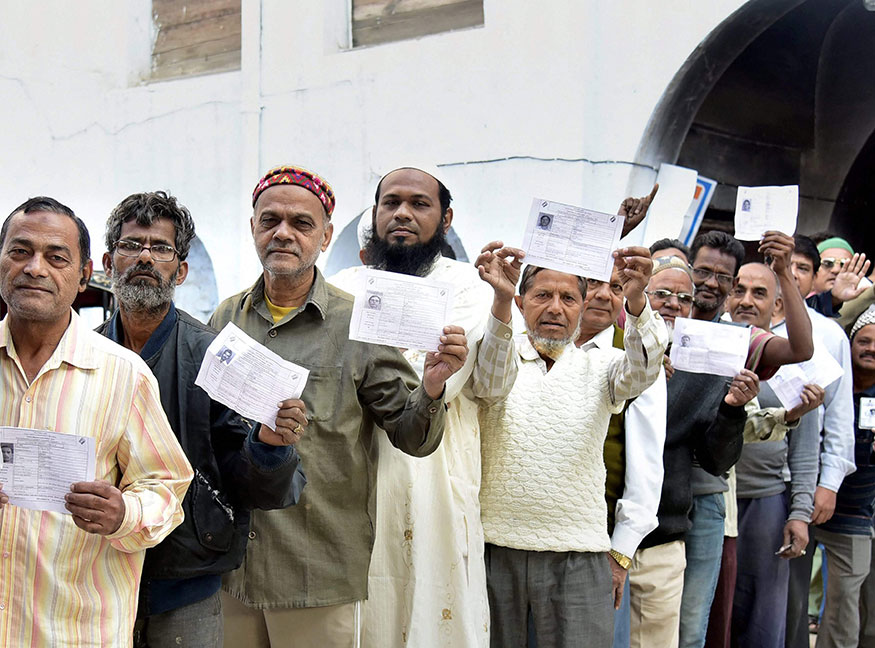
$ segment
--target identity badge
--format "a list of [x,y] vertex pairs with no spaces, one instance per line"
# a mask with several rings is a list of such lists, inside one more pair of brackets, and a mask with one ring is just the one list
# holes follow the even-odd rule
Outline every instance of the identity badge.
[[859,414],[858,427],[862,429],[870,429],[875,430],[875,398],[869,397],[864,397],[860,399]]

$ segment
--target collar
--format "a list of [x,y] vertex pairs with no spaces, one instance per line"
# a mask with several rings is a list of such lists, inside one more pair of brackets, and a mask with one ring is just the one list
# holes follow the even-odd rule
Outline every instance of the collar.
[[[86,338],[90,332],[87,328],[82,326],[78,314],[70,308],[70,323],[52,354],[40,370],[40,375],[45,371],[59,368],[63,362],[78,368],[88,370],[97,369],[99,365],[92,346]],[[7,317],[0,324],[0,349],[5,349],[8,356],[17,361],[17,354],[11,334],[8,327]]]
[[586,351],[594,348],[603,349],[613,348],[614,325],[611,325],[594,336],[589,340],[580,346],[581,349]]
[[[276,325],[284,323],[292,319],[309,307],[315,310],[324,321],[328,312],[329,294],[326,282],[320,270],[314,266],[315,275],[313,283],[304,304],[300,307],[294,310]],[[265,289],[264,276],[263,273],[244,295],[239,307],[241,311],[249,308],[254,310],[273,324],[273,319],[268,310],[264,299]]]
[[[171,301],[169,310],[165,317],[156,329],[152,333],[143,348],[139,354],[143,359],[150,358],[159,352],[171,334],[178,319],[178,314],[174,303]],[[117,309],[109,321],[107,329],[107,336],[113,341],[123,346],[123,328],[119,309]]]

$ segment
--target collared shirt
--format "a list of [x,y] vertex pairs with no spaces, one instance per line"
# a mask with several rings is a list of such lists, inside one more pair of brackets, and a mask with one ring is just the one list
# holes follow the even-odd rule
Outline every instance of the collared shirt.
[[[837,323],[807,307],[812,328],[812,335],[815,345],[823,346],[843,368],[843,376],[825,388],[824,404],[818,408],[822,438],[820,456],[820,471],[818,485],[837,493],[845,476],[854,472],[856,465],[854,461],[854,423],[853,384],[850,345],[847,337]],[[783,337],[787,336],[786,322],[782,322],[772,327],[772,332]]]
[[348,340],[353,300],[348,294],[326,283],[318,269],[305,304],[276,323],[265,305],[263,276],[248,290],[222,302],[209,323],[217,329],[232,321],[254,339],[285,358],[311,371],[301,398],[306,405],[309,424],[297,448],[309,478],[298,505],[279,511],[253,511],[249,543],[242,567],[226,577],[225,588],[248,606],[261,608],[326,606],[360,600],[367,597],[367,573],[374,536],[374,481],[376,472],[371,451],[376,425],[384,429],[395,446],[411,455],[422,456],[432,453],[441,441],[445,414],[443,400],[430,400],[409,364],[396,348]]
[[[605,493],[604,443],[611,414],[621,411],[625,400],[639,395],[658,378],[668,337],[662,318],[647,305],[638,317],[627,314],[624,343],[626,352],[613,348],[584,351],[569,343],[549,370],[526,335],[510,340],[510,328],[492,317],[481,344],[474,372],[475,393],[482,398],[481,417],[483,464],[481,503],[485,540],[490,543],[523,550],[597,552],[610,550]],[[497,390],[496,371],[518,371],[514,384],[502,394]]]
[[4,397],[0,403],[0,425],[33,428],[93,437],[97,440],[96,477],[121,489],[126,512],[118,531],[105,537],[76,528],[71,516],[50,512],[32,511],[9,505],[0,508],[0,646],[128,646],[132,635],[138,588],[145,549],[159,543],[182,519],[181,502],[193,473],[164,415],[154,377],[139,357],[82,326],[74,312],[68,329],[34,380],[28,385],[5,320],[0,325],[0,379]]
[[[611,547],[616,551],[631,558],[644,537],[658,526],[657,513],[663,481],[663,451],[666,433],[666,413],[667,395],[664,371],[661,367],[659,375],[654,383],[633,400],[627,403],[624,420],[625,432],[624,446],[625,464],[623,492],[616,505],[615,524],[611,539]],[[583,350],[613,348],[614,327],[610,326],[582,345]]]

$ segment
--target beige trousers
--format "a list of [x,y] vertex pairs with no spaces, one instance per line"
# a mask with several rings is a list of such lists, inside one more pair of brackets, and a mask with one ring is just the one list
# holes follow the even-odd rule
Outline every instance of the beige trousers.
[[313,608],[279,608],[263,610],[248,607],[233,597],[222,591],[222,601],[224,616],[224,648],[360,648],[361,627],[361,602]]
[[639,549],[635,554],[629,573],[629,589],[631,612],[631,648],[677,648],[679,640],[679,621],[684,571],[686,565],[684,541],[676,541],[645,549]]

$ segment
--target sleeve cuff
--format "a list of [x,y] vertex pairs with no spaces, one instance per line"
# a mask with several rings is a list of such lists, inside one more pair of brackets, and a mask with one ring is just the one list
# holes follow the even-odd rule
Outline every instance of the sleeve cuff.
[[444,398],[446,391],[446,386],[438,399],[431,399],[423,386],[420,384],[413,392],[408,402],[408,407],[415,408],[420,415],[430,420],[434,418],[442,408],[445,408]]
[[840,468],[831,465],[825,464],[823,458],[821,458],[820,476],[818,482],[818,486],[825,488],[834,492],[838,492],[846,473]]
[[295,452],[294,446],[275,446],[261,442],[258,438],[258,428],[262,424],[255,422],[247,437],[245,444],[247,452],[255,465],[266,470],[274,470],[287,463]]
[[513,336],[513,330],[510,325],[503,322],[490,313],[487,325],[487,331],[497,338],[504,340],[510,340]]
[[653,524],[651,529],[642,534],[637,531],[626,526],[621,522],[615,526],[611,539],[611,548],[624,555],[632,558],[641,542],[647,534],[658,526],[658,524]]
[[627,324],[631,323],[633,327],[640,329],[648,323],[652,317],[653,312],[649,304],[649,300],[645,298],[645,305],[641,313],[637,317],[628,311],[628,302],[624,302],[624,308],[626,315]]

